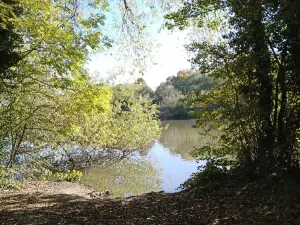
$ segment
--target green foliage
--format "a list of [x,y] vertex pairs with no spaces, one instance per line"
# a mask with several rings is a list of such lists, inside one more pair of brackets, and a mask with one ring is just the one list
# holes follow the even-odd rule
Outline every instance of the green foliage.
[[[298,131],[300,126],[299,83],[299,68],[300,62],[299,53],[299,24],[293,21],[299,20],[300,13],[297,1],[286,1],[276,2],[267,0],[261,1],[242,2],[237,0],[229,1],[187,1],[182,8],[177,11],[166,16],[169,28],[178,27],[182,29],[192,26],[200,30],[219,31],[213,40],[204,39],[197,41],[196,39],[186,48],[194,54],[192,64],[202,72],[222,81],[220,85],[203,95],[191,94],[189,102],[196,107],[200,107],[205,110],[196,113],[198,126],[207,126],[211,129],[219,129],[224,133],[220,138],[220,146],[216,148],[209,146],[199,149],[199,158],[205,158],[208,154],[225,160],[229,158],[237,160],[233,165],[250,171],[269,174],[278,169],[290,170],[294,167],[299,167],[299,154]],[[209,108],[213,103],[217,107],[213,109]]]
[[139,91],[138,91],[141,96],[150,98],[151,99],[155,98],[154,97],[154,92],[147,84],[143,78],[138,78],[135,83],[140,85],[141,86]]
[[[17,3],[11,2],[0,2],[0,32],[4,35],[3,40],[14,42],[8,44],[9,49],[4,49],[5,53],[16,53],[20,58],[14,56],[16,61],[1,67],[0,75],[0,155],[1,163],[9,168],[15,168],[24,176],[32,178],[40,178],[52,171],[51,164],[56,157],[71,161],[74,167],[81,166],[83,160],[93,161],[92,158],[103,157],[103,162],[116,159],[122,159],[136,150],[142,149],[160,134],[160,125],[156,117],[156,108],[147,97],[139,96],[142,87],[127,88],[113,88],[106,84],[93,81],[84,67],[92,51],[104,49],[110,45],[110,39],[101,32],[104,25],[105,13],[109,9],[108,2],[95,0],[83,1],[33,1],[25,0]],[[122,101],[117,99],[125,99],[129,101],[128,110],[124,110]],[[12,31],[7,36],[5,31]],[[16,9],[20,9],[20,13],[16,13]]]
[[[13,166],[18,156],[37,155],[45,150],[50,151],[61,147],[78,145],[82,139],[87,139],[87,133],[91,135],[95,130],[91,125],[107,114],[111,107],[110,103],[112,96],[111,90],[107,85],[94,83],[88,78],[83,67],[88,57],[90,49],[100,48],[101,33],[96,29],[103,25],[103,19],[102,12],[96,11],[92,14],[84,13],[89,9],[93,10],[100,5],[88,4],[86,9],[79,7],[80,1],[29,1],[25,0],[17,4],[13,2],[1,3],[0,29],[8,29],[13,26],[13,33],[21,37],[19,45],[10,46],[13,52],[21,56],[21,60],[6,67],[1,77],[1,83],[0,99],[1,103],[0,111],[1,117],[0,122],[1,126],[0,133],[2,152],[9,153],[3,159],[9,167]],[[16,9],[20,9],[22,13],[15,13]],[[99,121],[98,126],[102,126]],[[101,121],[105,122],[105,118]]]
[[125,84],[123,85],[119,85],[114,88],[113,106],[112,110],[111,119],[112,120],[109,126],[109,130],[111,130],[110,136],[108,138],[113,144],[108,147],[123,150],[129,154],[137,150],[141,150],[149,146],[153,141],[155,139],[159,137],[161,132],[160,123],[157,117],[157,106],[152,104],[151,100],[147,97],[140,96],[140,91],[143,87],[138,84]]
[[166,82],[161,83],[157,88],[155,92],[154,102],[159,103],[160,119],[186,119],[194,117],[190,113],[190,108],[191,104],[188,102],[186,97],[192,94],[200,95],[205,92],[212,89],[217,83],[217,81],[210,77],[203,75],[196,71],[190,70],[186,70],[182,71],[178,71],[177,76],[168,77]]
[[227,169],[223,162],[220,164],[213,160],[212,161],[208,161],[205,166],[201,167],[199,167],[199,171],[192,174],[191,177],[180,186],[181,189],[185,189],[204,188],[210,188],[215,187],[216,183],[227,178],[226,173]]
[[[25,42],[20,47],[15,49],[27,63],[32,63],[49,67],[59,75],[67,74],[70,70],[75,75],[81,70],[88,55],[88,48],[94,49],[100,47],[103,36],[97,28],[102,27],[104,17],[102,12],[96,10],[96,6],[92,4],[87,4],[87,8],[78,7],[82,1],[61,1],[49,2],[51,1],[24,0],[17,4],[8,4],[2,3],[0,6],[5,13],[1,14],[1,23],[0,27],[6,27],[10,23],[14,28],[14,32],[22,37]],[[17,7],[21,8],[23,12],[20,16],[13,13],[13,9]],[[87,15],[86,10],[91,10],[94,12]],[[34,58],[34,62],[29,59]]]
[[42,176],[42,180],[62,181],[76,182],[80,182],[83,175],[84,174],[80,171],[74,170],[71,171],[69,170],[66,172],[59,172],[44,174],[46,175]]
[[179,91],[175,89],[173,85],[166,82],[167,83],[163,83],[156,89],[155,96],[155,103],[156,101],[159,105],[160,117],[162,119],[170,119],[175,118],[179,119],[188,118],[188,114],[182,101],[184,97],[182,93]]
[[3,165],[0,165],[0,190],[4,190],[18,187],[16,183],[14,182],[15,170],[11,168],[7,168]]
[[202,94],[200,93],[206,92],[212,89],[218,84],[218,80],[211,77],[210,76],[201,74],[199,71],[193,70],[182,70],[177,73],[177,76],[174,76],[167,79],[169,79],[171,84],[178,90],[185,94],[193,92]]
[[21,59],[21,57],[18,52],[14,51],[16,47],[20,45],[21,41],[21,37],[18,33],[14,32],[14,28],[12,23],[8,21],[13,17],[10,15],[13,14],[20,14],[20,9],[16,8],[18,7],[12,9],[5,4],[1,2],[0,1],[0,5],[1,11],[0,18],[7,20],[8,22],[4,24],[5,23],[0,23],[0,41],[1,45],[0,52],[1,57],[0,60],[0,72],[1,78],[5,77],[6,76],[5,71],[16,63]]
[[[62,90],[57,95],[56,88],[51,89],[47,88],[41,90],[37,96],[30,91],[35,88],[32,84],[28,85],[28,92],[23,85],[21,90],[16,89],[13,96],[7,96],[9,102],[11,97],[15,100],[9,105],[0,107],[3,116],[0,121],[2,127],[2,140],[6,140],[3,144],[3,149],[9,150],[8,159],[8,165],[11,166],[15,163],[17,156],[27,155],[38,157],[42,152],[47,151],[48,156],[59,154],[65,155],[68,159],[73,152],[79,150],[83,153],[89,150],[89,154],[102,149],[103,154],[108,155],[111,160],[123,158],[135,151],[143,149],[151,144],[160,134],[160,123],[156,117],[157,111],[156,106],[146,97],[139,96],[140,85],[125,85],[112,88],[104,84],[96,84],[83,77],[73,80],[68,89]],[[121,152],[117,154],[113,153],[117,150]]]

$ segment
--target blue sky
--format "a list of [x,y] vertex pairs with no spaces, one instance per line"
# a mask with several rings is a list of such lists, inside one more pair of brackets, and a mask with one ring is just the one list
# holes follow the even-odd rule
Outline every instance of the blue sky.
[[[176,75],[177,72],[181,70],[190,68],[190,64],[188,61],[188,56],[184,47],[186,32],[176,31],[171,32],[164,29],[158,33],[158,29],[163,25],[163,21],[162,17],[156,20],[149,27],[148,31],[153,44],[152,48],[152,52],[149,58],[152,62],[147,63],[146,70],[143,76],[137,72],[131,75],[122,75],[117,78],[117,83],[133,81],[139,77],[143,77],[149,86],[154,89],[169,76]],[[126,63],[133,63],[128,59],[121,62],[114,57],[114,55],[119,46],[115,46],[111,51],[112,55],[108,54],[109,52],[96,53],[91,56],[91,60],[87,66],[91,73],[93,74],[97,73],[98,78],[103,79],[109,77],[110,72],[121,66],[122,67],[127,68]],[[107,22],[110,22],[111,18],[109,17]]]
[[[187,59],[188,57],[183,45],[184,45],[184,34],[179,32],[170,33],[165,31],[161,32],[163,33],[157,35],[157,41],[156,41],[159,45],[154,51],[153,59],[155,64],[150,63],[147,67],[147,69],[143,77],[141,74],[135,74],[131,76],[121,76],[117,79],[121,82],[131,81],[137,78],[142,76],[150,87],[154,89],[163,81],[169,76],[175,75],[179,70],[188,69],[190,68],[190,64]],[[101,77],[108,77],[109,71],[113,70],[118,64],[118,61],[112,56],[107,55],[103,53],[99,53],[92,55],[91,60],[87,68],[93,73],[97,71]]]

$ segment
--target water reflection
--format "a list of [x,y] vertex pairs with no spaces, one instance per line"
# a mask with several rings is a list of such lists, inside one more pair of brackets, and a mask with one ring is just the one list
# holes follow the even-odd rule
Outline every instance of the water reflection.
[[160,142],[156,142],[148,154],[152,154],[157,159],[157,165],[159,165],[162,170],[161,176],[162,182],[161,186],[161,190],[172,193],[177,191],[177,189],[183,182],[189,178],[192,173],[196,171],[199,165],[195,160],[187,160],[183,159],[181,154],[177,154],[171,153],[169,149],[164,147]]
[[173,154],[180,154],[184,160],[194,160],[190,153],[194,148],[194,146],[199,147],[203,146],[205,143],[202,136],[198,133],[202,130],[198,128],[192,128],[196,121],[192,120],[171,120],[169,121],[163,121],[163,126],[168,125],[168,129],[162,133],[162,135],[159,141],[163,147],[168,149]]
[[161,171],[153,160],[148,157],[144,157],[142,158],[139,157],[131,159],[126,159],[116,164],[112,165],[108,167],[103,167],[99,166],[85,171],[83,177],[82,182],[91,186],[95,189],[100,191],[107,190],[112,191],[114,196],[122,196],[120,197],[128,196],[137,195],[152,191],[156,191],[161,190],[162,179],[161,178]]
[[[175,192],[179,185],[189,178],[192,173],[196,171],[199,165],[189,154],[193,149],[194,146],[201,147],[210,141],[199,134],[199,129],[192,128],[195,122],[192,120],[166,121],[162,125],[170,124],[168,130],[163,131],[161,139],[156,141],[147,153],[133,159],[128,159],[107,168],[97,167],[86,171],[84,176],[82,182],[89,185],[98,190],[103,190],[107,189],[113,192],[114,196],[121,196],[136,195],[152,191],[163,190],[167,192]],[[202,165],[204,162],[200,162]]]

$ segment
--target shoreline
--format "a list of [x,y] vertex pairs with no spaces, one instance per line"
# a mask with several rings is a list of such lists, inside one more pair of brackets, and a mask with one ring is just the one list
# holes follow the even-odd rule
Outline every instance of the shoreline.
[[[49,190],[49,184],[36,186],[16,192],[0,194],[0,224],[34,224],[73,224],[134,225],[145,224],[170,225],[183,224],[194,225],[241,224],[245,225],[256,224],[271,224],[275,225],[296,224],[300,223],[299,215],[300,211],[300,191],[299,184],[291,180],[287,182],[282,182],[284,178],[275,177],[271,179],[263,179],[251,183],[237,184],[233,180],[229,180],[217,187],[174,193],[163,193],[153,192],[125,198],[116,198],[111,196],[103,198],[87,198],[73,192],[59,191],[53,186]],[[84,186],[84,193],[92,189]]]
[[20,184],[20,188],[17,190],[8,190],[0,192],[0,195],[19,194],[32,195],[36,194],[43,195],[64,195],[77,196],[78,198],[91,199],[99,197],[112,197],[110,192],[108,190],[104,190],[101,192],[96,191],[95,189],[90,186],[75,182],[63,181],[26,181]]

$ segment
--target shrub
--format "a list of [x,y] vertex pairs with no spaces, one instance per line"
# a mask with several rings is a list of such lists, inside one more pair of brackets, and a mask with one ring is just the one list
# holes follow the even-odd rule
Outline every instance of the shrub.
[[63,181],[75,182],[79,182],[81,179],[83,175],[81,171],[74,170],[70,171],[69,170],[66,172],[61,172],[49,173],[43,176],[42,179],[43,180]]
[[11,168],[7,168],[3,165],[0,165],[0,190],[4,190],[8,189],[17,188],[17,185],[14,178],[15,174],[15,170]]
[[227,168],[224,164],[220,165],[217,161],[211,160],[210,160],[203,166],[199,166],[198,171],[192,174],[191,177],[180,186],[180,189],[190,189],[202,187],[210,187],[214,186],[220,181],[227,177]]

